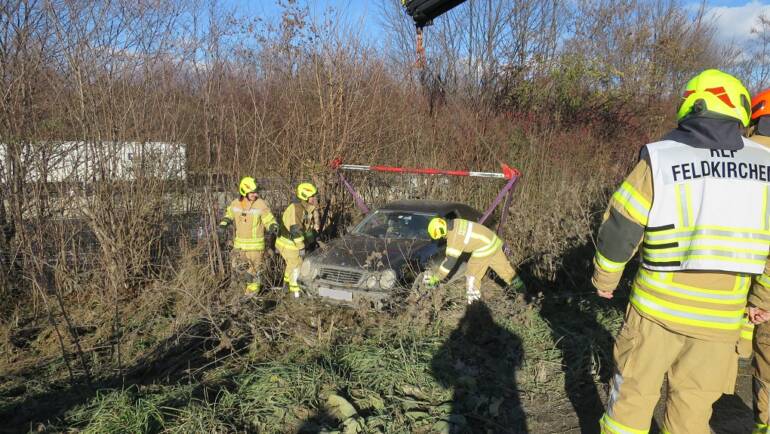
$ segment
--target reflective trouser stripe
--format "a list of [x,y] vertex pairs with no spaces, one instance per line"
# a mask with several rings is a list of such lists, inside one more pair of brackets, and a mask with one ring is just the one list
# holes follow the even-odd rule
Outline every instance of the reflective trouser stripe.
[[237,249],[246,250],[264,250],[265,246],[265,242],[264,238],[252,239],[246,239],[235,237],[233,247]]
[[299,250],[292,244],[286,247],[286,243],[277,243],[278,250],[285,262],[284,277],[284,281],[288,283],[290,292],[297,292],[299,289],[297,281],[299,276],[299,271],[302,264],[302,260],[299,254]]
[[603,434],[646,434],[650,431],[648,429],[644,430],[636,429],[626,426],[613,419],[612,419],[606,412],[600,420],[601,432]]
[[276,245],[281,247],[282,248],[294,250],[300,250],[300,249],[295,243],[295,241],[293,241],[284,237],[279,237],[276,241]]
[[493,254],[496,250],[502,246],[502,240],[495,236],[492,241],[488,245],[474,251],[471,256],[475,258],[481,258],[489,256]]

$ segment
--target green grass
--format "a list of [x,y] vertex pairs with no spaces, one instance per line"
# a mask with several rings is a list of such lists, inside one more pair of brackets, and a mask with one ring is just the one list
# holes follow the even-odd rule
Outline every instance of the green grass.
[[[53,427],[60,430],[77,429],[90,433],[297,432],[301,427],[310,432],[326,429],[347,432],[431,432],[447,430],[451,424],[481,423],[494,430],[498,419],[511,416],[510,398],[517,395],[528,413],[550,410],[536,407],[545,400],[556,402],[565,397],[565,376],[568,369],[590,372],[597,379],[606,350],[600,341],[618,327],[622,316],[617,310],[597,308],[576,301],[568,306],[573,317],[560,325],[562,335],[546,320],[537,307],[510,300],[501,299],[491,304],[489,312],[494,322],[484,327],[493,329],[491,349],[480,355],[464,348],[474,341],[462,335],[464,305],[453,307],[428,325],[415,326],[396,316],[337,332],[330,342],[304,345],[289,352],[260,352],[269,347],[260,346],[245,358],[236,358],[206,371],[203,377],[178,384],[159,384],[100,392],[87,403],[71,410]],[[349,414],[342,418],[335,416],[340,399],[349,408]],[[582,315],[591,315],[596,330],[587,329]],[[520,361],[514,361],[511,348],[520,348],[524,354]],[[301,342],[296,336],[286,335],[286,342]],[[566,352],[579,360],[565,362]],[[571,350],[564,349],[565,338],[571,341]],[[496,350],[498,344],[510,351]],[[530,431],[537,427],[530,421]]]
[[81,432],[85,434],[116,433],[140,433],[157,432],[163,427],[164,417],[161,409],[158,405],[158,395],[140,396],[134,387],[121,390],[100,392],[87,405],[76,408],[68,416],[69,422],[76,426],[84,425]]

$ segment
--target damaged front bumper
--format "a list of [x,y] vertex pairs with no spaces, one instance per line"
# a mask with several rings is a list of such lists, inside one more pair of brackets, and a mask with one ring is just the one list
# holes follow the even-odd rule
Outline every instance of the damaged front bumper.
[[397,283],[397,276],[393,270],[369,271],[358,268],[352,268],[336,266],[316,265],[312,263],[303,263],[300,275],[300,283],[311,295],[319,297],[325,302],[353,306],[364,306],[376,308],[381,308],[392,295]]

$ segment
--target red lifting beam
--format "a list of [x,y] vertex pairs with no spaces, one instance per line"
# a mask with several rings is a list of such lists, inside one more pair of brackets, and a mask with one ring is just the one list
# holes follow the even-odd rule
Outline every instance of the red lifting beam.
[[458,176],[475,177],[494,178],[511,180],[515,177],[520,177],[521,173],[516,169],[501,163],[502,172],[483,172],[459,170],[446,170],[430,168],[409,168],[379,165],[359,165],[343,164],[341,159],[337,158],[331,162],[330,166],[334,170],[370,171],[394,173],[403,173],[433,175],[441,175]]
[[446,170],[430,168],[409,168],[379,165],[359,165],[343,164],[341,158],[336,158],[330,164],[331,169],[336,171],[341,181],[352,195],[357,205],[362,212],[368,215],[369,209],[362,198],[342,174],[340,170],[361,171],[368,171],[389,173],[457,176],[504,179],[508,181],[505,186],[499,193],[496,198],[480,219],[479,223],[484,223],[505,197],[505,204],[497,230],[500,234],[512,197],[511,193],[514,185],[522,175],[520,171],[505,164],[501,164],[502,172],[483,172],[459,170]]

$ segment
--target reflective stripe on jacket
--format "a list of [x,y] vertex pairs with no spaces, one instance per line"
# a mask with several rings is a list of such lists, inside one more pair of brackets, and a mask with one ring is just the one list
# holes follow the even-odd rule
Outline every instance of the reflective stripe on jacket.
[[[740,335],[749,336],[750,330],[742,320],[746,297],[746,287],[751,280],[751,273],[703,270],[663,271],[651,270],[643,264],[634,280],[631,297],[633,308],[641,315],[661,325],[669,331],[691,337],[712,341],[737,342]],[[622,183],[611,199],[597,236],[597,250],[594,259],[595,268],[592,283],[602,291],[614,291],[628,262],[632,260],[638,248],[645,254],[646,247],[642,243],[647,231],[647,241],[657,242],[654,236],[662,231],[648,231],[644,222],[651,218],[645,207],[658,201],[657,190],[653,188],[653,173],[647,159],[642,159]],[[770,264],[764,275],[757,278],[750,296],[754,305],[770,307]]]
[[444,278],[451,270],[450,262],[453,264],[460,255],[465,252],[470,252],[472,258],[484,258],[490,256],[503,246],[502,241],[493,231],[481,224],[472,222],[464,219],[454,219],[447,235],[446,258],[439,268],[439,277]]
[[[280,235],[276,241],[276,245],[286,249],[300,250],[305,248],[304,239],[304,233],[313,229],[313,218],[316,207],[295,202],[290,204],[283,213],[280,225]],[[296,226],[297,235],[292,237],[291,230]]]
[[641,268],[634,281],[630,302],[645,316],[652,317],[686,326],[699,327],[711,329],[736,331],[741,330],[744,323],[744,313],[751,281],[751,275],[736,275],[733,290],[717,291],[676,283],[672,272],[657,272]]
[[267,204],[264,200],[258,199],[253,202],[246,200],[235,199],[228,207],[225,214],[225,218],[233,221],[235,228],[235,232],[233,248],[243,250],[264,250],[265,246],[265,240],[264,236],[266,228],[276,223],[276,221]]

